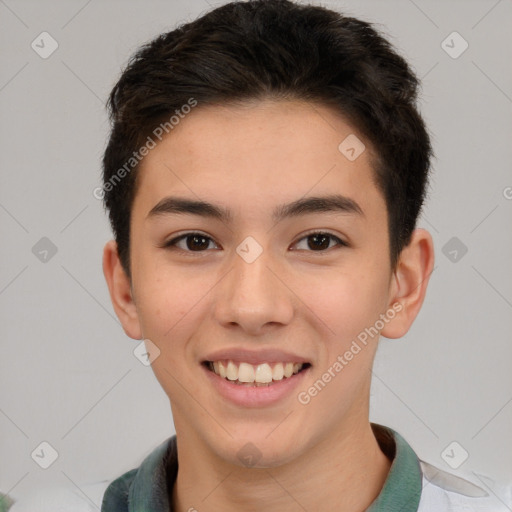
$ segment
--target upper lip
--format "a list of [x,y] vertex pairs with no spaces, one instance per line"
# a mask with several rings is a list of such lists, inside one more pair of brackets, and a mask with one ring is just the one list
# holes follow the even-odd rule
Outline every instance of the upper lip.
[[309,360],[292,352],[284,351],[276,349],[263,349],[256,351],[237,348],[228,349],[230,348],[209,353],[204,359],[204,361],[212,361],[231,360],[234,362],[244,362],[255,365],[266,363],[292,362],[295,363],[309,363]]

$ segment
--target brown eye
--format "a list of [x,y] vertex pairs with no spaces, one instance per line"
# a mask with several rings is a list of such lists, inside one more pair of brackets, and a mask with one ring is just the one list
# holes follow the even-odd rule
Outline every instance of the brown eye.
[[[309,234],[302,238],[299,242],[306,240],[306,244],[307,248],[305,250],[316,252],[324,252],[331,247],[331,242],[333,239],[336,243],[335,245],[345,246],[349,245],[339,238],[329,233],[321,232],[315,232]],[[304,250],[304,246],[303,248],[300,250]]]
[[[177,248],[186,252],[204,252],[204,250],[208,249],[210,242],[214,242],[211,238],[204,235],[200,233],[186,233],[167,242],[163,247],[171,249]],[[179,245],[182,241],[184,244]]]

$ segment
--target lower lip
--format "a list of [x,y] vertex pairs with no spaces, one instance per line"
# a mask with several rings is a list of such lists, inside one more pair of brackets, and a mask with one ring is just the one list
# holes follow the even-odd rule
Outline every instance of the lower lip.
[[201,364],[201,366],[211,383],[221,396],[239,406],[248,407],[263,407],[276,403],[292,394],[293,390],[300,384],[311,367],[309,367],[288,378],[284,378],[268,386],[251,386],[235,384],[227,379],[221,377]]

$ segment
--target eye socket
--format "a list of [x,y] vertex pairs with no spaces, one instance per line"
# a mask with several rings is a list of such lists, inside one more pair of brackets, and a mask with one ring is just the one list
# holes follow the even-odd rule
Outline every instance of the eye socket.
[[[326,252],[326,249],[332,248],[329,241],[327,243],[327,247],[325,247],[325,241],[330,239],[335,241],[337,245],[341,246],[348,247],[347,243],[336,236],[327,232],[320,231],[316,231],[307,234],[302,238],[298,241],[313,239],[313,244],[317,244],[319,242],[324,245],[323,250],[318,251],[318,250],[307,251],[310,252]],[[308,247],[311,248],[312,244],[306,242]]]
[[[199,247],[199,249],[204,248],[205,244],[207,247],[210,243],[206,241],[213,241],[213,239],[201,233],[197,232],[188,232],[172,239],[165,243],[162,247],[173,250],[177,248],[184,252],[205,252],[202,250],[190,250],[192,244],[197,244]],[[181,241],[185,241],[185,248],[181,247],[178,245]],[[192,242],[190,245],[187,241],[191,238]]]
[[[210,242],[212,242],[219,248],[212,238],[205,235],[199,232],[187,232],[166,242],[162,247],[171,250],[178,249],[185,253],[204,252],[208,247]],[[295,245],[304,240],[313,239],[313,244],[319,243],[324,246],[319,248],[322,250],[313,249],[313,250],[307,252],[324,252],[331,247],[330,240],[325,248],[325,241],[330,239],[335,241],[336,245],[348,247],[347,243],[336,236],[327,232],[319,231],[314,231],[303,236]],[[308,248],[312,248],[312,244],[306,242]],[[185,243],[185,247],[179,245],[183,240]],[[195,248],[200,250],[195,250],[193,244],[196,244]],[[188,243],[189,239],[193,242]]]

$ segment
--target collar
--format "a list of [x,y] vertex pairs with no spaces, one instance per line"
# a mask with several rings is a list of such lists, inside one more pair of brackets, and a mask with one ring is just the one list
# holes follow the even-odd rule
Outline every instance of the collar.
[[392,461],[391,467],[381,492],[365,512],[417,512],[422,490],[422,474],[418,457],[410,446],[400,434],[390,428],[372,423],[371,425],[375,436],[382,450]]
[[[111,483],[104,494],[101,512],[145,512],[149,510],[153,512],[172,512],[169,497],[177,476],[178,466],[176,436],[174,435],[162,443],[145,458],[139,468],[129,471]],[[417,512],[422,489],[422,474],[418,458],[413,450],[397,432],[387,427],[371,423],[372,429],[381,449],[393,462],[380,494],[365,512]]]

